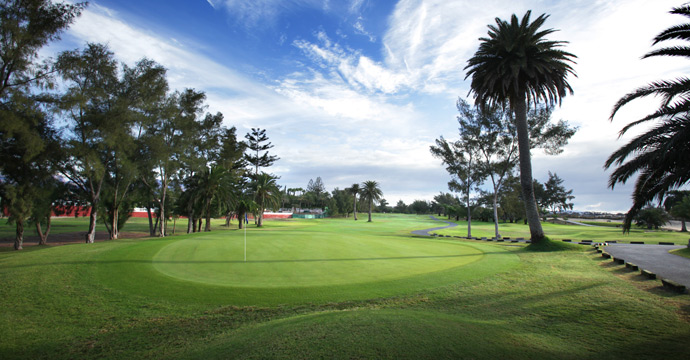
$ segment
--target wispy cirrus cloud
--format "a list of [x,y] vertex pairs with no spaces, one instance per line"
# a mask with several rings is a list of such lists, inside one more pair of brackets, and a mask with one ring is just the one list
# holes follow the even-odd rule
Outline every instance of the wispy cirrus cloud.
[[[116,11],[94,4],[89,6],[70,28],[68,34],[79,47],[88,42],[106,43],[120,61],[130,65],[143,58],[149,58],[163,65],[168,71],[168,79],[171,89],[195,88],[206,90],[212,111],[222,111],[226,118],[245,123],[267,118],[291,116],[300,111],[269,87],[242,73],[220,64],[206,56],[197,48],[190,46],[190,42],[183,42],[171,37],[165,37],[126,21]],[[270,102],[273,106],[267,107],[265,102]]]

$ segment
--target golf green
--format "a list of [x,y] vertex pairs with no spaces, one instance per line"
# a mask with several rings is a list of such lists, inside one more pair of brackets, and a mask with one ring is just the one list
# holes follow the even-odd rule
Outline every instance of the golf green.
[[244,262],[244,239],[240,237],[218,237],[192,238],[175,242],[163,247],[153,258],[154,268],[164,274],[178,279],[208,284],[238,287],[252,287],[277,288],[350,284],[398,279],[466,265],[479,260],[484,256],[481,250],[459,243],[429,242],[416,239],[358,235],[320,238],[299,233],[274,236],[259,236],[253,233],[247,244],[247,260]]
[[383,217],[376,223],[358,223],[341,219],[322,221],[304,220],[268,223],[264,229],[250,228],[247,232],[247,262],[244,261],[244,231],[218,231],[185,235],[177,237],[116,242],[94,252],[90,260],[98,283],[112,290],[167,302],[194,304],[241,305],[267,305],[362,300],[403,295],[482,278],[515,268],[520,262],[518,256],[506,247],[488,244],[411,236],[410,230],[431,227],[439,223],[419,219]]

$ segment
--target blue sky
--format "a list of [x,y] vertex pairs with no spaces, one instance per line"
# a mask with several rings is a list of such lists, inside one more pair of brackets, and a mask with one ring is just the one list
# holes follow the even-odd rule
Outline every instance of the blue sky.
[[426,200],[446,189],[449,178],[439,160],[430,156],[429,147],[439,135],[451,140],[457,136],[455,100],[467,97],[469,86],[463,68],[496,16],[505,19],[531,9],[535,17],[542,13],[551,14],[545,26],[559,30],[550,39],[570,41],[566,49],[579,57],[575,69],[579,77],[569,80],[575,91],[554,114],[554,120],[563,119],[581,128],[561,155],[555,157],[533,152],[534,177],[543,182],[548,178],[547,171],[556,172],[575,193],[575,210],[626,211],[630,204],[631,185],[607,189],[608,174],[602,168],[607,156],[631,137],[617,139],[621,127],[657,106],[653,100],[637,102],[625,108],[612,123],[607,118],[617,98],[651,81],[686,75],[687,64],[677,59],[639,59],[651,49],[651,40],[658,32],[685,19],[667,12],[681,1],[655,0],[542,0],[484,1],[402,0],[398,1],[226,0],[95,0],[59,41],[44,50],[42,56],[55,56],[59,51],[83,47],[86,42],[107,43],[121,62],[131,65],[144,56],[165,65],[172,89],[193,88],[207,92],[209,112],[223,112],[227,126],[236,126],[241,135],[253,127],[265,128],[275,148],[270,151],[281,158],[269,171],[281,176],[280,183],[289,187],[306,187],[309,180],[320,176],[329,190],[369,180],[378,180],[388,202]]

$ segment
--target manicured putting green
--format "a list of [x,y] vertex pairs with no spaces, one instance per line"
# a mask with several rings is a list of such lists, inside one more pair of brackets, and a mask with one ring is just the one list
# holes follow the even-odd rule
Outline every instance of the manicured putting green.
[[300,220],[285,222],[270,222],[262,229],[250,228],[247,232],[247,263],[243,258],[244,231],[218,231],[185,235],[179,237],[115,242],[103,245],[108,248],[93,254],[89,261],[99,265],[92,270],[99,285],[115,291],[142,296],[150,300],[190,304],[245,305],[268,305],[362,300],[408,294],[485,277],[512,269],[520,263],[518,256],[508,248],[484,243],[410,236],[410,231],[438,226],[437,222],[419,218],[389,216],[378,218],[376,223],[356,222],[348,219]]
[[152,258],[154,268],[164,274],[177,279],[207,284],[237,287],[281,288],[352,284],[400,279],[412,276],[440,271],[468,264],[482,259],[484,253],[478,249],[460,243],[420,241],[420,239],[361,235],[317,236],[300,232],[292,234],[259,234],[253,232],[247,243],[247,262],[244,261],[244,241],[242,237],[217,236],[180,240],[164,247]]

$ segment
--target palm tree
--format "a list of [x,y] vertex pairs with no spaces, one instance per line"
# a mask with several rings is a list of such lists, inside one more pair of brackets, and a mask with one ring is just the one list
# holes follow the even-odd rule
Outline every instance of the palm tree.
[[215,166],[206,169],[199,174],[199,191],[203,201],[202,216],[205,216],[205,232],[211,231],[211,202],[217,198],[224,198],[228,196],[228,192],[231,188],[232,174],[229,170],[221,166]]
[[379,187],[379,184],[375,181],[364,181],[361,186],[361,196],[364,200],[368,202],[369,206],[368,217],[368,222],[372,222],[372,215],[373,203],[379,200],[383,197],[383,193]]
[[357,219],[357,195],[359,194],[360,190],[360,185],[356,183],[346,190],[354,197],[353,213],[355,222]]
[[[609,179],[609,187],[613,188],[618,183],[624,183],[635,174],[639,173],[633,192],[633,203],[625,218],[624,231],[628,231],[638,212],[655,199],[661,201],[668,191],[679,188],[690,181],[690,163],[687,158],[690,153],[690,79],[685,77],[672,80],[658,81],[637,89],[621,98],[614,106],[610,119],[611,121],[620,108],[633,100],[651,95],[661,97],[662,103],[658,110],[625,126],[619,133],[620,137],[634,126],[654,120],[659,123],[644,134],[639,135],[610,155],[605,164],[605,169],[617,165]],[[681,24],[667,29],[655,37],[653,45],[669,40],[677,40],[690,41],[690,24]],[[643,58],[655,56],[675,56],[690,57],[690,46],[674,46],[649,51]],[[690,17],[690,4],[672,9],[671,13]]]
[[540,30],[548,16],[543,14],[530,23],[531,11],[527,11],[521,21],[513,14],[509,23],[496,17],[496,26],[489,25],[488,38],[480,38],[481,43],[476,53],[468,61],[466,78],[472,76],[470,93],[474,93],[476,103],[484,107],[497,105],[508,106],[514,114],[517,127],[521,186],[525,200],[525,205],[532,241],[540,242],[544,237],[534,196],[531,164],[529,130],[527,124],[527,110],[529,105],[543,101],[551,105],[560,102],[567,92],[574,93],[567,79],[568,74],[576,75],[571,66],[577,56],[559,49],[567,42],[546,40],[545,36],[557,31],[553,29]]
[[234,205],[234,210],[237,215],[239,223],[239,230],[243,229],[245,224],[246,214],[253,212],[259,206],[252,200],[244,197],[237,200]]
[[258,218],[257,227],[261,227],[263,224],[263,213],[267,206],[275,206],[280,198],[281,192],[280,188],[277,184],[275,176],[265,173],[261,173],[256,175],[252,184],[252,190],[258,206]]

